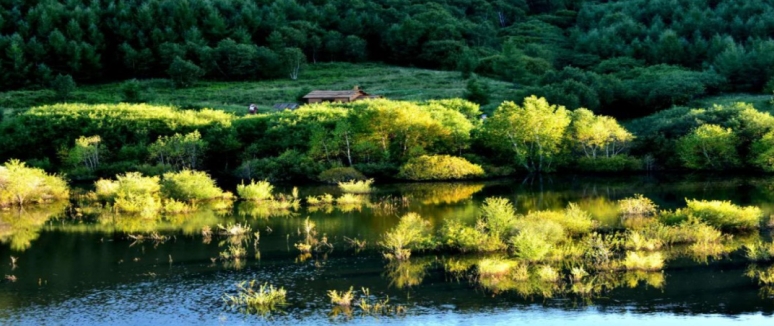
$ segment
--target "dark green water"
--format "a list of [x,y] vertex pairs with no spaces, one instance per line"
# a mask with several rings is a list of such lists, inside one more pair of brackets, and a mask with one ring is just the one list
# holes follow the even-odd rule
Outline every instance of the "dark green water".
[[[732,200],[736,204],[760,206],[767,215],[774,212],[774,179],[658,176],[608,179],[566,177],[474,183],[385,185],[369,197],[374,204],[385,198],[409,198],[389,209],[365,206],[347,211],[334,207],[311,212],[303,208],[289,216],[265,216],[238,203],[230,213],[203,212],[166,221],[138,220],[69,209],[63,205],[0,213],[0,275],[15,275],[17,281],[0,283],[0,324],[130,324],[253,324],[267,323],[300,324],[340,323],[391,324],[580,324],[723,324],[727,323],[770,324],[774,306],[774,299],[761,292],[759,286],[744,274],[747,264],[740,251],[703,261],[685,257],[667,260],[665,272],[646,275],[617,275],[608,280],[606,290],[592,296],[579,296],[560,291],[548,296],[515,290],[496,292],[482,288],[466,277],[457,278],[443,270],[448,254],[416,252],[408,263],[396,264],[383,259],[375,244],[381,235],[395,225],[401,213],[418,212],[438,228],[450,216],[474,222],[482,199],[493,195],[510,199],[521,214],[533,210],[560,210],[572,201],[591,213],[603,225],[615,227],[618,222],[615,201],[640,192],[664,208],[684,207],[684,198]],[[247,315],[227,308],[222,301],[224,293],[234,293],[235,285],[251,278],[283,287],[288,291],[288,305],[279,312],[267,316]],[[326,291],[344,289],[366,287],[378,298],[390,297],[390,303],[407,307],[407,313],[396,316],[333,315]],[[248,256],[239,262],[214,260],[234,240],[214,234],[209,241],[201,235],[202,226],[244,222],[260,232],[260,242],[247,244]],[[306,217],[316,224],[317,237],[327,236],[333,250],[304,256],[293,245],[305,237],[301,233]],[[165,241],[135,241],[127,236],[155,232],[170,238]],[[343,237],[366,239],[367,247],[359,252],[351,248]],[[301,196],[337,191],[332,187],[300,188]],[[19,257],[15,266],[10,265],[10,256]]]

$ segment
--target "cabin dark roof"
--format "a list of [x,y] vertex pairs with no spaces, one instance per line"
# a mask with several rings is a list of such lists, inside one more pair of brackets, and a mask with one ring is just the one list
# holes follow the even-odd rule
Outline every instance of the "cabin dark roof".
[[273,104],[273,108],[277,110],[285,110],[283,109],[294,110],[296,109],[300,106],[296,103],[278,103],[274,105]]

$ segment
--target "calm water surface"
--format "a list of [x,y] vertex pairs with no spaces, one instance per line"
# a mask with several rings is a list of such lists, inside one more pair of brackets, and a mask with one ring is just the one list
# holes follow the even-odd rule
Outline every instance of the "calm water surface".
[[[442,268],[449,254],[415,253],[409,262],[398,264],[384,260],[374,243],[406,212],[418,212],[439,229],[445,219],[454,217],[473,223],[478,215],[478,207],[485,197],[498,196],[510,199],[521,214],[536,210],[560,210],[572,201],[591,213],[603,225],[615,229],[620,223],[614,201],[640,192],[664,208],[684,207],[684,198],[729,200],[738,204],[760,206],[768,216],[774,211],[774,179],[699,177],[670,177],[585,178],[564,176],[538,179],[464,183],[384,185],[369,197],[372,204],[391,197],[392,207],[322,208],[313,212],[304,207],[288,216],[268,216],[264,210],[238,203],[227,214],[206,211],[170,219],[144,220],[78,210],[63,204],[0,213],[0,275],[15,275],[17,281],[0,283],[0,325],[77,324],[293,324],[350,323],[381,324],[510,325],[525,322],[536,325],[581,324],[671,325],[744,323],[749,324],[772,324],[774,297],[762,292],[754,281],[743,275],[748,265],[740,250],[722,258],[696,259],[685,257],[668,260],[665,272],[652,275],[622,275],[598,295],[582,297],[557,291],[545,295],[517,290],[495,291],[484,289],[465,277],[455,277]],[[282,311],[264,316],[246,314],[226,308],[222,299],[225,293],[233,294],[237,283],[253,279],[284,287],[288,292],[288,304]],[[326,295],[327,290],[343,289],[368,287],[373,295],[409,309],[404,315],[375,317],[341,313],[337,315]],[[248,258],[238,262],[215,259],[235,240],[215,235],[208,239],[201,235],[202,226],[242,222],[261,232],[259,243],[248,242]],[[334,248],[324,253],[302,255],[293,245],[303,239],[302,230],[306,217],[315,224],[319,239],[325,235]],[[338,192],[334,187],[301,187],[301,196]],[[166,241],[136,241],[128,236],[153,233],[169,237]],[[366,248],[357,252],[348,245],[344,237],[367,240]],[[10,256],[19,257],[15,266],[10,265]],[[476,255],[464,255],[461,259],[477,259]]]

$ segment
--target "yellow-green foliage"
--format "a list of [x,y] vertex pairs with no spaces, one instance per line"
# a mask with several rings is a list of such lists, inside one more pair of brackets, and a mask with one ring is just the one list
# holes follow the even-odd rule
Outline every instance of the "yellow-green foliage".
[[237,193],[240,198],[245,200],[256,201],[268,200],[272,198],[272,192],[274,187],[267,181],[260,181],[256,183],[254,180],[251,180],[250,184],[246,185],[245,184],[241,184],[237,186]]
[[501,243],[495,243],[486,240],[492,239],[486,235],[487,234],[478,228],[465,225],[459,221],[450,218],[444,225],[441,231],[442,242],[447,246],[464,251],[494,251],[504,249]]
[[341,306],[350,306],[354,298],[354,294],[353,287],[349,287],[351,288],[347,291],[342,291],[340,292],[336,290],[329,290],[327,294],[330,299],[332,304],[335,304]]
[[766,261],[771,260],[774,255],[774,242],[769,242],[757,241],[759,242],[745,244],[744,246],[746,250],[746,255],[749,260],[756,261]]
[[580,209],[577,205],[570,203],[564,212],[544,211],[532,212],[526,217],[541,220],[552,221],[560,225],[569,233],[578,235],[589,233],[594,227],[594,222],[591,218],[590,214]]
[[686,200],[687,204],[686,212],[690,215],[697,218],[711,225],[725,230],[732,229],[751,229],[758,228],[763,215],[760,208],[752,206],[742,207],[733,204],[729,201],[720,201],[714,200],[710,201],[700,200]]
[[515,255],[521,259],[529,261],[541,261],[550,253],[554,246],[554,243],[546,239],[542,233],[535,228],[526,228],[522,230],[515,236],[511,238],[510,242],[513,247]]
[[345,193],[340,197],[336,199],[336,204],[341,205],[360,205],[365,202],[365,200],[362,196],[356,195],[354,195],[350,193]]
[[626,198],[618,201],[619,207],[622,215],[627,216],[646,216],[653,215],[656,213],[658,206],[649,199],[645,197],[641,194],[635,194],[635,197]]
[[748,269],[746,274],[747,276],[758,280],[759,284],[766,285],[774,285],[774,265],[764,269],[762,269],[754,265]]
[[184,170],[179,172],[164,173],[161,189],[165,197],[185,201],[193,202],[202,200],[206,200],[224,197],[224,192],[216,185],[214,180],[206,173],[201,171]]
[[368,180],[341,182],[338,183],[339,188],[345,193],[369,193],[372,191],[371,186],[375,180],[369,178]]
[[24,162],[17,160],[11,160],[0,167],[0,206],[4,206],[13,204],[22,205],[29,203],[48,201],[56,199],[63,199],[69,197],[69,189],[65,180],[59,176],[47,174],[46,172],[38,168],[27,167]]
[[652,238],[647,235],[642,231],[629,230],[627,233],[625,247],[632,250],[639,251],[641,250],[646,251],[651,251],[659,249],[663,246],[663,241],[657,238]]
[[264,314],[271,312],[285,304],[287,292],[284,288],[277,289],[272,285],[265,283],[260,285],[254,280],[249,282],[243,282],[237,286],[238,292],[236,296],[225,295],[224,300],[227,304],[233,307],[246,308],[248,312]]
[[485,198],[483,205],[480,210],[481,214],[480,223],[484,223],[486,232],[491,236],[502,240],[513,228],[516,219],[515,215],[515,211],[510,201],[504,198],[495,197]]
[[471,163],[463,158],[446,155],[425,155],[418,157],[409,159],[409,161],[401,167],[397,177],[412,180],[453,180],[464,179],[484,176],[484,171],[480,165]]
[[664,260],[663,256],[660,252],[646,253],[634,251],[628,251],[623,262],[623,267],[627,270],[655,271],[663,269],[664,265]]
[[163,209],[165,213],[170,213],[174,214],[179,213],[187,213],[196,210],[196,205],[191,204],[175,200],[176,199],[169,199],[163,201]]
[[394,258],[400,260],[404,260],[409,258],[411,254],[411,249],[422,249],[432,247],[432,241],[431,230],[429,222],[421,218],[421,216],[415,213],[408,213],[400,218],[399,224],[385,234],[380,244],[387,252],[386,254],[388,258]]
[[311,206],[325,205],[329,205],[333,204],[335,200],[333,196],[330,194],[326,194],[319,196],[308,196],[306,199],[307,204]]
[[536,268],[536,275],[540,281],[551,282],[555,282],[559,281],[561,276],[557,270],[552,267],[548,265],[541,265]]
[[117,176],[115,181],[105,180],[98,180],[95,184],[96,192],[100,198],[113,201],[113,207],[118,211],[130,213],[139,213],[143,215],[150,215],[158,212],[161,208],[161,200],[159,196],[160,186],[158,177],[146,177],[138,172],[130,172],[125,174]]
[[476,265],[479,277],[484,278],[502,278],[506,277],[513,280],[526,280],[529,276],[527,266],[517,261],[504,259],[495,257],[496,258],[485,258],[480,260]]

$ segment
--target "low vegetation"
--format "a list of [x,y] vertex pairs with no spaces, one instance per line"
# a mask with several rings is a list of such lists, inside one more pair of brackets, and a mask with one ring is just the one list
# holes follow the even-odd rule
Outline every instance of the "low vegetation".
[[362,180],[358,181],[356,180],[344,182],[339,182],[338,186],[341,191],[348,194],[363,194],[370,193],[372,190],[371,186],[375,180],[369,179],[367,180]]
[[275,288],[273,285],[266,283],[261,284],[255,280],[249,282],[245,281],[237,285],[237,295],[232,295],[226,294],[223,298],[226,304],[234,308],[240,309],[249,313],[257,313],[263,315],[277,311],[283,307],[286,303],[287,291],[283,288]]
[[237,186],[237,193],[239,197],[244,200],[254,201],[258,201],[269,200],[273,198],[273,191],[274,187],[267,181],[262,181],[256,182],[252,179],[249,184],[246,185],[243,183]]
[[400,218],[398,225],[385,234],[382,240],[379,244],[386,250],[385,255],[388,259],[407,260],[411,255],[412,249],[422,249],[432,247],[432,239],[429,222],[421,218],[421,216],[415,213],[409,213]]
[[28,167],[25,163],[18,160],[11,160],[0,166],[0,207],[12,205],[24,206],[25,204],[46,202],[61,199],[65,199],[69,197],[69,188],[66,181],[60,176],[48,174],[40,168]]
[[401,167],[397,177],[405,179],[418,181],[423,180],[459,180],[477,177],[483,177],[484,171],[479,165],[471,163],[463,158],[446,155],[426,155],[411,159]]

